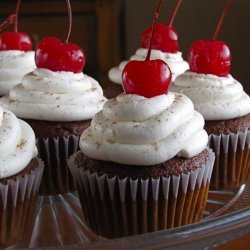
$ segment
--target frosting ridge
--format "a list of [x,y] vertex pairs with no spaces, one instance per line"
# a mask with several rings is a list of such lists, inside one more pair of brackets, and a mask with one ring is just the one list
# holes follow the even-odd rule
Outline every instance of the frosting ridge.
[[23,77],[22,83],[12,88],[8,96],[0,99],[0,104],[5,107],[13,111],[18,117],[32,119],[54,121],[73,121],[86,120],[92,118],[94,114],[101,110],[106,99],[103,95],[103,91],[97,81],[90,77],[82,73],[62,72],[54,72],[47,69],[35,69],[34,71],[28,74]]
[[250,112],[250,100],[249,96],[245,93],[241,84],[230,75],[223,77],[219,77],[214,75],[206,74],[199,74],[188,71],[183,74],[177,77],[175,81],[172,83],[171,90],[172,91],[178,92],[188,96],[193,102],[196,110],[202,114],[206,120],[216,120],[231,119],[246,115]]
[[[147,98],[136,95],[121,95],[116,98],[109,100],[104,106],[103,110],[96,114],[92,121],[91,126],[82,133],[80,140],[80,147],[84,154],[91,158],[99,160],[111,161],[123,164],[136,165],[155,165],[166,161],[178,155],[184,157],[191,157],[199,153],[206,148],[208,137],[203,128],[204,124],[204,119],[199,113],[195,111],[192,103],[189,98],[183,95],[169,92],[167,95],[162,95],[151,98]],[[196,146],[192,142],[195,137]]]
[[36,151],[35,142],[35,135],[33,131],[29,125],[23,121],[19,119],[11,112],[1,107],[0,108],[0,169],[0,179],[9,177],[18,173],[23,170],[34,156]]
[[34,59],[34,51],[28,51],[28,52],[13,50],[9,50],[7,51],[0,51],[0,95],[7,95],[12,87],[20,83],[21,83],[22,77],[36,68],[35,62]]

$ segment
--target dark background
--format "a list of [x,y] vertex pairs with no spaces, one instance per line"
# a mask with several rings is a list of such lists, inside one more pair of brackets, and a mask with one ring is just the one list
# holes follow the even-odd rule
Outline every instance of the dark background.
[[[87,59],[86,66],[84,71],[99,80],[101,85],[105,88],[109,82],[107,78],[107,72],[111,67],[116,65],[122,60],[130,57],[140,45],[140,39],[142,31],[148,26],[152,24],[153,14],[157,0],[71,0],[73,15],[73,27],[70,41],[80,44],[84,49]],[[232,55],[232,75],[242,83],[247,93],[250,93],[250,27],[250,0],[234,0],[232,5],[227,15],[218,40],[224,40],[230,46]],[[185,59],[186,59],[189,48],[192,42],[198,39],[211,39],[215,31],[219,19],[226,2],[226,0],[184,0],[176,17],[174,24],[178,31],[179,35],[179,43]],[[62,39],[66,39],[68,24],[66,4],[64,0],[23,0],[21,7],[19,23],[19,30],[24,31],[30,34],[36,44],[43,37],[49,35],[53,35]],[[0,0],[0,21],[4,20],[9,14],[14,12],[16,0]],[[160,21],[167,24],[174,7],[176,0],[164,0],[160,16]]]

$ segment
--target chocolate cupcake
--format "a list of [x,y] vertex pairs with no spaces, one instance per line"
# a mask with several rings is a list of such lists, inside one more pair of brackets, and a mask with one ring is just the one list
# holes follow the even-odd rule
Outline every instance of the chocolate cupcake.
[[245,183],[248,174],[250,170],[250,161],[249,157],[250,147],[250,98],[243,90],[242,85],[229,74],[224,77],[209,74],[205,74],[190,72],[186,72],[178,77],[172,85],[171,90],[187,95],[193,102],[196,110],[202,114],[205,120],[205,129],[209,136],[209,146],[215,151],[216,157],[215,164],[211,181],[211,188],[215,189],[236,188]]
[[[162,59],[150,60],[153,42],[149,42],[149,47],[145,60],[135,60],[128,62],[122,72],[122,82],[125,93],[107,101],[102,110],[93,117],[90,127],[85,130],[80,138],[80,147],[81,151],[71,156],[68,162],[73,175],[77,181],[79,196],[87,223],[95,233],[110,238],[114,238],[156,231],[183,225],[198,221],[203,217],[214,160],[213,152],[206,148],[208,136],[204,129],[204,119],[194,108],[190,99],[183,95],[168,92],[172,77],[169,67]],[[154,31],[157,27],[160,8],[162,2],[158,0],[153,25],[150,34],[149,41],[154,41]]]
[[77,182],[79,196],[87,223],[95,233],[110,238],[115,238],[167,229],[196,222],[203,217],[214,159],[214,155],[210,149],[206,148],[208,137],[203,128],[204,120],[200,114],[194,110],[192,103],[185,95],[170,93],[148,98],[133,94],[124,94],[108,101],[104,106],[103,110],[95,115],[89,128],[84,131],[80,139],[80,151],[71,156],[68,162],[73,175]]
[[66,160],[70,155],[78,150],[78,143],[80,134],[89,126],[92,116],[101,109],[106,99],[103,95],[103,91],[96,80],[82,73],[77,73],[62,71],[52,71],[48,69],[38,68],[23,77],[22,83],[12,88],[9,95],[0,99],[1,105],[13,111],[19,117],[24,119],[33,128],[37,138],[37,145],[39,154],[45,163],[45,167],[39,194],[61,194],[77,190],[76,189],[75,183],[68,168]]
[[[79,136],[85,128],[90,125],[90,121],[94,114],[101,110],[106,99],[103,95],[103,91],[97,81],[83,73],[86,59],[83,49],[79,45],[69,42],[72,25],[72,11],[70,1],[67,1],[67,5],[69,24],[67,37],[65,41],[52,36],[45,37],[39,43],[35,52],[35,60],[36,68],[31,72],[22,78],[22,82],[10,90],[9,96],[1,98],[0,104],[12,111],[19,117],[23,119],[33,127],[36,137],[39,154],[45,163],[45,167],[40,190],[40,194],[45,195],[62,194],[76,190],[75,184],[67,165],[67,159],[69,155],[78,150],[78,144]],[[18,13],[19,7],[18,3],[16,12]],[[26,38],[24,42],[28,42]]]
[[35,145],[35,137],[34,133],[29,125],[21,120],[17,119],[13,113],[0,107],[0,190],[0,247],[7,247],[11,246],[22,247],[31,236],[32,230],[35,220],[35,214],[38,195],[38,191],[41,180],[43,169],[43,164],[41,160],[35,157],[37,151]]
[[211,182],[211,189],[218,189],[237,188],[245,182],[249,173],[250,163],[249,155],[250,149],[250,98],[244,91],[241,83],[233,78],[230,73],[232,56],[228,45],[223,41],[217,41],[224,19],[232,1],[227,1],[214,34],[212,40],[197,40],[190,47],[188,59],[190,70],[177,77],[172,86],[171,90],[187,95],[193,102],[196,110],[202,114],[205,120],[205,128],[209,135],[209,145],[215,152],[216,156],[214,169]]

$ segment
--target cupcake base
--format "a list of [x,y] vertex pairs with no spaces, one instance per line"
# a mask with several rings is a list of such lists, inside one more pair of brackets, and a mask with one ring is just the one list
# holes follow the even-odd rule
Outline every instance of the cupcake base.
[[214,169],[212,175],[210,188],[215,190],[237,188],[244,184],[248,177],[250,170],[250,114],[237,118],[226,120],[210,121],[206,121],[204,129],[206,130],[209,136],[209,147],[213,149],[215,153],[215,164]]
[[205,124],[204,128],[209,135],[218,135],[225,134],[223,135],[235,133],[233,134],[235,134],[239,132],[240,131],[244,132],[245,130],[250,128],[250,114],[247,114],[247,115],[237,118],[226,120],[222,120],[206,121]]
[[44,195],[62,194],[65,193],[72,192],[76,190],[76,184],[72,177],[71,173],[68,168],[67,161],[68,157],[72,154],[78,151],[79,147],[78,144],[79,138],[82,133],[90,124],[90,120],[85,121],[67,122],[52,122],[48,121],[28,120],[24,120],[31,126],[35,133],[37,138],[37,145],[39,156],[44,161],[45,165],[44,171],[39,192],[39,194]]
[[0,180],[0,246],[5,247],[13,245],[21,245],[27,241],[30,237],[32,232],[32,228],[34,223],[37,199],[38,190],[41,180],[43,169],[43,164],[40,159],[34,158],[23,171],[14,176]]
[[216,190],[237,188],[244,184],[248,178],[250,171],[250,130],[246,130],[245,132],[232,133],[227,135],[209,135],[209,146],[214,149],[215,153],[215,162],[214,169],[212,175],[210,188]]
[[[162,230],[188,224],[199,221],[203,216],[207,198],[214,157],[212,151],[206,149],[199,155],[190,159],[185,160],[177,157],[163,164],[151,167],[140,167],[122,166],[127,170],[120,172],[121,164],[97,161],[89,159],[80,152],[73,155],[69,160],[69,165],[72,172],[77,181],[79,196],[87,223],[94,232],[102,236],[109,238],[115,238]],[[176,172],[177,162],[180,166],[181,172]],[[104,165],[98,169],[97,165]],[[182,162],[187,161],[186,165]],[[193,161],[193,165],[189,164]]]

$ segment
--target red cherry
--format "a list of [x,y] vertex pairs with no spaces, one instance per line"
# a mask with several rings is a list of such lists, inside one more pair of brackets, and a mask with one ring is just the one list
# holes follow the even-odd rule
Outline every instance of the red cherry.
[[[173,23],[180,6],[183,0],[178,0],[172,14],[168,25],[161,24],[159,23],[155,24],[154,31],[154,36],[152,40],[152,49],[160,50],[164,52],[172,53],[176,53],[179,51],[178,38],[177,30],[172,26]],[[141,43],[142,48],[149,48],[150,40],[151,39],[152,27],[147,27],[142,34],[142,38]]]
[[[163,52],[176,53],[179,51],[178,39],[178,35],[176,29],[173,27],[168,26],[163,24],[157,23],[155,26],[155,31],[154,36],[152,42],[152,49],[155,49],[163,51]],[[143,31],[141,44],[142,48],[148,48],[151,35],[152,27],[149,27]]]
[[159,59],[155,60],[150,60],[150,57],[154,35],[155,27],[158,20],[160,8],[163,0],[158,0],[158,2],[155,13],[154,18],[153,24],[151,29],[149,43],[149,47],[147,55],[145,61],[136,61],[136,60],[128,62],[124,68],[122,74],[122,82],[124,90],[126,94],[135,94],[143,96],[149,98],[167,93],[171,82],[172,76],[171,72],[167,64],[163,61]]
[[15,14],[10,15],[0,26],[0,30],[1,30],[10,25],[14,23],[14,31],[12,32],[5,32],[1,34],[0,39],[0,50],[14,50],[27,51],[31,51],[33,46],[32,47],[32,42],[28,34],[22,32],[18,32],[18,15],[21,2],[21,0],[18,0],[17,3],[16,10]]
[[80,73],[83,69],[85,64],[85,58],[84,53],[80,46],[72,43],[65,43],[57,38],[55,37],[47,37],[42,39],[39,44],[35,54],[35,61],[38,68],[45,68],[54,71],[68,71],[76,73]]
[[216,75],[221,77],[226,76],[229,74],[231,67],[231,56],[229,48],[224,42],[220,41],[210,41],[198,40],[193,43],[190,49],[188,61],[189,61],[190,69],[193,72],[207,74],[211,74]]
[[156,24],[158,20],[160,8],[163,0],[158,0],[158,2],[155,13],[154,18],[153,24],[151,29],[149,43],[148,47],[149,47],[147,55],[145,61],[136,61],[136,60],[128,62],[124,68],[122,74],[122,82],[124,90],[126,94],[135,94],[143,96],[149,98],[167,93],[171,82],[172,76],[171,72],[167,64],[163,61],[159,59],[155,60],[150,60],[150,56],[154,37]]
[[32,47],[32,42],[30,38],[26,33],[20,32],[5,32],[1,34],[0,39],[0,50],[16,50],[27,51],[31,51],[33,46]]
[[221,41],[217,41],[217,38],[221,29],[224,19],[232,3],[232,0],[228,0],[226,4],[217,26],[216,30],[213,37],[212,41],[208,41],[200,40],[194,42],[191,47],[189,53],[189,58],[188,58],[190,69],[192,72],[208,74],[212,74],[221,77],[227,76],[230,72],[231,66],[231,56],[229,47],[225,43]]
[[148,98],[167,93],[170,85],[172,76],[170,70],[168,66],[163,60],[157,59],[158,60],[135,61],[131,61],[127,63],[123,71],[122,76],[123,87],[126,94],[135,94],[143,96]]

